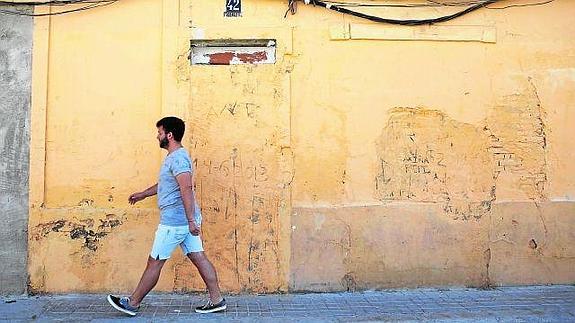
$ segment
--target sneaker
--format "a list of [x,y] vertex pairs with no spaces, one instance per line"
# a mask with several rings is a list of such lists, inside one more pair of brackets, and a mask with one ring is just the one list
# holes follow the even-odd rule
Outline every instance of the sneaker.
[[212,313],[222,311],[228,308],[226,304],[225,299],[221,299],[223,300],[216,304],[213,304],[210,299],[205,305],[198,307],[196,307],[195,312],[200,313]]
[[108,302],[117,310],[127,314],[131,316],[136,316],[138,309],[139,311],[139,307],[135,307],[130,305],[129,302],[129,298],[127,297],[119,297],[112,295],[108,295],[107,298]]

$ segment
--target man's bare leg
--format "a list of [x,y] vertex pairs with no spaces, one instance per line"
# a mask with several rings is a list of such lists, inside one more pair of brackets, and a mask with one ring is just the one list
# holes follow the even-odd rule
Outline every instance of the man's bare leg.
[[157,260],[149,256],[146,268],[143,273],[140,281],[138,285],[135,290],[130,297],[130,305],[133,306],[138,307],[143,299],[154,287],[157,283],[162,269],[164,264],[165,264],[166,260]]
[[213,304],[217,304],[222,301],[223,297],[222,296],[219,288],[216,270],[212,264],[206,256],[204,252],[192,252],[187,255],[188,257],[197,268],[203,280],[207,287],[209,294],[210,299]]

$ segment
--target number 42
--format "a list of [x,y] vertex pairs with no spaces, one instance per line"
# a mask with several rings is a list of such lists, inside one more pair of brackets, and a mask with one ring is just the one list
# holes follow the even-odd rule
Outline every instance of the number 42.
[[240,0],[227,0],[226,6],[228,11],[239,11],[240,9]]

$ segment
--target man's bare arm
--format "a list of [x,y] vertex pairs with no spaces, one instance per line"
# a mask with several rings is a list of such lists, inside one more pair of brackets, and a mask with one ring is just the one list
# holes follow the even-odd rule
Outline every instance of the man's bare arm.
[[190,231],[193,235],[198,235],[200,232],[198,224],[195,221],[195,201],[193,192],[192,179],[191,173],[185,172],[176,176],[176,179],[179,185],[181,195],[189,225]]
[[156,195],[157,193],[157,189],[158,185],[157,183],[152,186],[141,192],[134,193],[130,195],[129,199],[129,203],[133,205],[139,201],[144,199],[150,196]]

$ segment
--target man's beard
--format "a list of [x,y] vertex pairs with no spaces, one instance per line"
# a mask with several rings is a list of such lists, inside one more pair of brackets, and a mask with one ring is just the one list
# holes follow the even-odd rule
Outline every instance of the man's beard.
[[159,146],[162,148],[167,148],[169,145],[169,140],[166,138],[162,138],[164,139],[159,140]]

